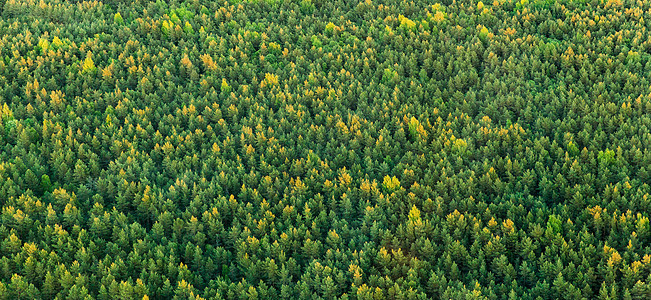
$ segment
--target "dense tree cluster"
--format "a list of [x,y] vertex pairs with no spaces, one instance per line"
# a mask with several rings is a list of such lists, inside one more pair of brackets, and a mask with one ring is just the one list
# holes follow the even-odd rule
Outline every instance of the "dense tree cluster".
[[651,299],[651,188],[651,63],[649,29],[651,2],[631,0],[500,0],[490,1],[306,0],[128,1],[0,0],[0,299],[166,299],[274,299],[278,298],[367,299]]

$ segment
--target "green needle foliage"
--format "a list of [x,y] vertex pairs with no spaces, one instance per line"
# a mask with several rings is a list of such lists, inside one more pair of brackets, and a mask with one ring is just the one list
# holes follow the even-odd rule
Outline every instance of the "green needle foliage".
[[117,12],[114,16],[114,23],[117,25],[124,25],[124,20],[119,12]]
[[624,0],[498,0],[494,1],[304,0],[126,1],[0,0],[0,299],[651,299],[651,186],[651,38],[651,2]]

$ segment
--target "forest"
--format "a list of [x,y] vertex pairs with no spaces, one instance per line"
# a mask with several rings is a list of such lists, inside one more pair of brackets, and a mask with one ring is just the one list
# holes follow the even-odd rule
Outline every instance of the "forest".
[[144,1],[0,0],[0,300],[54,299],[651,299],[651,38],[651,1],[633,0],[373,0],[196,0]]

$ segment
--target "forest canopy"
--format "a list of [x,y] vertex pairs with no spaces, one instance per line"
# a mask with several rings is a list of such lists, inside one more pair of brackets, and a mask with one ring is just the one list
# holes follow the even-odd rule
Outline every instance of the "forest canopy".
[[306,0],[128,1],[0,0],[0,299],[22,299],[651,299],[651,187],[651,54],[651,2],[628,0],[500,0],[490,1]]

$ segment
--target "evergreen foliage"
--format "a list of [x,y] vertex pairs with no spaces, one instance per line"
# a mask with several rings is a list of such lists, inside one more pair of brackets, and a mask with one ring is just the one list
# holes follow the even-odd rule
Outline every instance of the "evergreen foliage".
[[650,2],[626,0],[561,1],[541,0],[452,1],[344,0],[92,1],[34,0],[0,0],[0,299],[352,299],[651,299],[651,88]]

